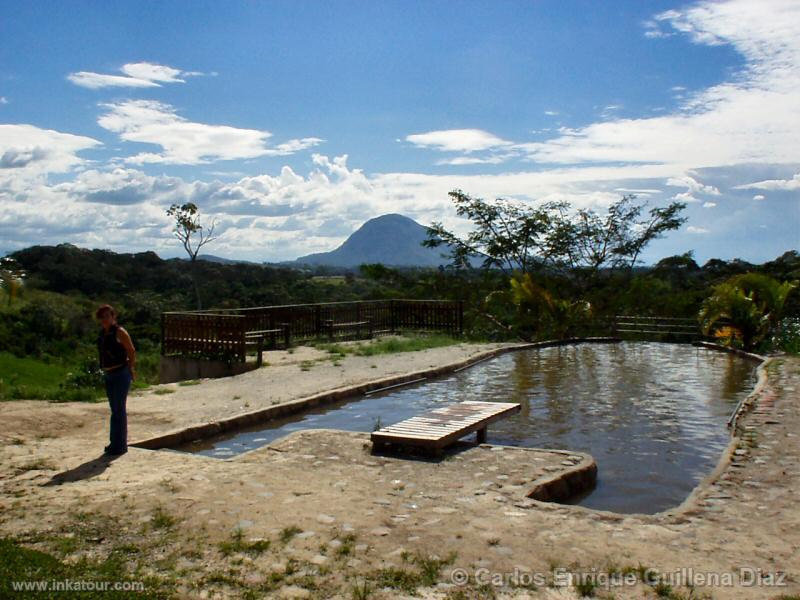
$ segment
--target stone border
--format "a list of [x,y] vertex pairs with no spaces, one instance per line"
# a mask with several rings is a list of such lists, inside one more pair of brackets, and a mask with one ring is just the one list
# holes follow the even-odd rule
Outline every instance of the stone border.
[[302,412],[308,409],[376,391],[382,388],[402,385],[462,370],[485,360],[513,351],[586,343],[615,343],[623,341],[619,338],[607,337],[588,337],[519,344],[497,348],[479,353],[465,360],[441,366],[383,378],[319,393],[314,395],[237,415],[229,418],[182,428],[129,444],[129,446],[153,450],[173,447],[199,439],[207,438],[226,432],[255,425]]
[[535,449],[541,451],[558,453],[567,456],[581,456],[581,462],[574,466],[558,473],[540,478],[534,481],[534,486],[526,495],[527,497],[540,502],[553,503],[561,503],[580,494],[592,490],[596,485],[598,468],[595,460],[591,455],[580,452],[573,452],[551,449]]
[[767,360],[767,357],[758,354],[747,352],[737,348],[733,348],[711,342],[701,341],[696,341],[691,344],[696,347],[701,347],[737,355],[743,358],[760,362]]

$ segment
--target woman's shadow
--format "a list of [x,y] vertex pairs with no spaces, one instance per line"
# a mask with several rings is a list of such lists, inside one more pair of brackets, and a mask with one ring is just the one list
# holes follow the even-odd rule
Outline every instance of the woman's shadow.
[[83,463],[81,465],[55,475],[47,482],[42,486],[52,486],[89,479],[103,473],[108,466],[115,460],[121,456],[103,453],[98,457]]

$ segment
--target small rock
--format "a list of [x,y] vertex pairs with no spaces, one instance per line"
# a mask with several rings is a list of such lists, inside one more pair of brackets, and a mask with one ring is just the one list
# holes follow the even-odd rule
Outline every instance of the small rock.
[[454,513],[458,510],[457,509],[450,507],[433,507],[432,511],[439,514],[450,514]]
[[316,536],[316,532],[312,531],[304,531],[298,534],[294,537],[301,539],[307,539]]

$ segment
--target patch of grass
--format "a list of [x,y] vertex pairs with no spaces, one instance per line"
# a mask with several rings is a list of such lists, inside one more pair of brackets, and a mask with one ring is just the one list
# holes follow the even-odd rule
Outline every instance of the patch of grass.
[[392,567],[376,570],[371,576],[378,587],[387,587],[405,592],[413,595],[419,586],[431,586],[437,583],[443,567],[452,564],[458,555],[454,552],[443,559],[417,554],[413,556],[407,553],[401,555],[404,561],[409,562],[416,567],[416,571]]
[[57,389],[59,384],[64,381],[69,368],[65,366],[31,358],[20,358],[8,352],[0,352],[0,397],[5,398],[3,392],[14,386],[25,387],[32,389]]
[[360,583],[357,579],[353,582],[351,589],[351,596],[353,600],[366,600],[371,597],[372,589],[367,579],[363,579]]
[[620,571],[623,575],[634,574],[642,582],[652,586],[659,582],[658,572],[654,569],[648,567],[640,563],[635,566],[630,565],[623,567]]
[[165,395],[170,394],[175,392],[175,390],[171,388],[158,388],[153,392],[157,395]]
[[104,392],[100,387],[83,386],[73,374],[81,368],[54,360],[45,360],[28,357],[20,358],[8,352],[0,352],[0,400],[32,399],[54,401],[95,401],[104,397]]
[[457,557],[456,552],[451,552],[448,556],[443,559],[418,554],[412,559],[412,563],[418,567],[423,585],[428,586],[434,585],[439,579],[442,568],[450,565],[454,563]]
[[162,506],[157,506],[153,512],[152,519],[150,522],[155,529],[170,529],[177,523],[177,519],[164,510]]
[[285,544],[292,540],[296,535],[303,531],[298,527],[293,525],[283,528],[279,534],[279,540]]
[[344,557],[352,555],[354,551],[354,547],[356,539],[356,535],[352,533],[348,533],[340,539],[341,545],[336,549],[335,553],[337,557]]
[[303,371],[309,371],[314,365],[314,361],[310,360],[305,360],[301,362],[300,366],[300,370]]
[[331,354],[343,356],[349,354],[360,356],[370,356],[415,351],[458,344],[462,341],[447,335],[435,334],[404,337],[392,337],[367,343],[347,344],[318,344],[318,348]]
[[593,597],[598,586],[597,582],[594,579],[586,577],[588,578],[580,578],[574,585],[575,590],[580,596],[585,597]]
[[[117,553],[113,553],[104,560],[90,560],[83,558],[74,563],[68,564],[45,552],[24,547],[14,540],[0,539],[0,597],[7,598],[27,597],[69,599],[105,599],[116,598],[125,599],[142,598],[149,599],[169,597],[174,592],[172,584],[168,580],[151,576],[133,578],[125,571],[125,563]],[[72,591],[51,591],[33,592],[15,591],[13,587],[14,582],[44,583],[64,580],[106,581],[111,582],[142,583],[144,591],[116,591],[112,590]]]
[[182,381],[177,384],[180,386],[189,386],[198,385],[202,382],[199,380],[185,380],[187,381]]
[[401,569],[393,567],[376,570],[372,576],[378,587],[386,587],[403,591],[409,594],[414,594],[421,581],[419,574],[410,570]]
[[224,556],[230,556],[237,553],[241,553],[257,555],[267,551],[270,547],[270,540],[264,540],[244,541],[244,533],[241,528],[237,528],[233,531],[231,541],[224,541],[219,544],[219,549]]

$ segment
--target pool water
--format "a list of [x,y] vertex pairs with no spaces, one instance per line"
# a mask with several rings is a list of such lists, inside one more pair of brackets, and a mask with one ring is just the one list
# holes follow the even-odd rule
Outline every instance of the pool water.
[[680,504],[705,475],[711,472],[730,439],[726,421],[739,401],[749,393],[755,381],[755,364],[733,355],[685,345],[625,341],[618,344],[582,344],[508,353],[459,372],[417,384],[333,404],[298,415],[181,446],[177,449],[223,458],[262,446],[293,431],[316,427],[368,432],[440,406],[467,400],[518,402],[523,406],[521,412],[489,426],[487,443],[588,452],[598,463],[598,484],[591,493],[573,502],[587,507],[626,513],[654,513]]

